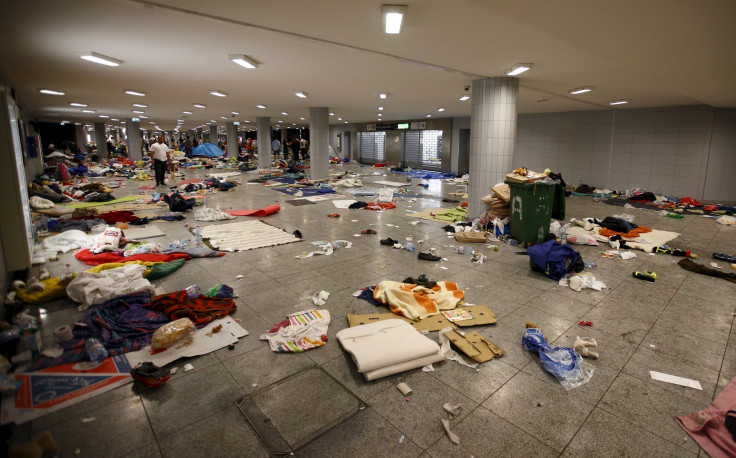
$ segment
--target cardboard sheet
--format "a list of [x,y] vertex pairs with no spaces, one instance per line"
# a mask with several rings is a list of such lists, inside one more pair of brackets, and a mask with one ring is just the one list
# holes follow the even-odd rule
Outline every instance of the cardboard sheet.
[[133,227],[129,226],[129,228],[123,230],[125,235],[126,239],[137,240],[156,237],[163,236],[165,235],[163,231],[155,225],[148,225],[144,227]]
[[[161,352],[151,355],[150,346],[143,349],[125,354],[131,368],[140,363],[148,361],[160,367],[164,366],[181,358],[203,355],[225,347],[238,341],[239,338],[249,335],[248,331],[243,328],[230,316],[213,321],[203,328],[196,331],[190,344],[172,347]],[[212,329],[221,324],[223,328],[217,333],[213,333]]]
[[477,362],[482,363],[503,355],[505,351],[476,331],[469,332],[463,335],[454,330],[443,333],[450,341],[454,345],[470,358]]
[[470,232],[456,232],[454,235],[456,241],[463,243],[486,243],[486,238],[484,232],[475,231]]
[[455,310],[465,309],[475,317],[469,320],[462,320],[451,322],[443,314],[434,315],[418,321],[414,321],[404,317],[391,313],[384,313],[359,315],[347,314],[348,322],[350,327],[391,319],[401,319],[411,324],[416,329],[422,331],[438,331],[445,328],[457,329],[458,326],[464,327],[488,324],[492,324],[497,322],[495,315],[488,306],[469,306],[456,309]]

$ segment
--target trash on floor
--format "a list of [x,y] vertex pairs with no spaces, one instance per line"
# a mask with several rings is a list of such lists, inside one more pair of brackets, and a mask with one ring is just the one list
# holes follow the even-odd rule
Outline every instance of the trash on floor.
[[457,445],[461,444],[460,443],[459,435],[458,437],[454,432],[451,431],[449,421],[445,419],[441,419],[441,422],[444,429],[449,439],[453,444]]
[[[487,338],[476,331],[466,333],[448,328],[440,331],[440,341],[443,345],[445,340],[449,341],[474,361],[478,363],[482,363],[501,356],[506,352]],[[475,368],[478,364],[472,365],[464,364]],[[448,356],[447,359],[453,359]]]
[[287,315],[289,325],[276,329],[272,329],[272,332],[265,333],[260,336],[260,340],[268,340],[272,351],[285,353],[290,352],[298,353],[325,345],[327,341],[327,332],[330,321],[330,314],[328,310],[321,310],[311,309]]
[[736,396],[736,377],[719,393],[711,404],[705,409],[685,415],[674,417],[675,421],[696,441],[709,456],[716,457],[736,456],[736,413],[733,409]]
[[308,258],[317,255],[323,255],[328,256],[332,254],[336,250],[342,248],[351,248],[353,243],[345,240],[336,240],[331,242],[327,241],[315,241],[310,243],[320,249],[311,252],[294,256],[299,259]]
[[702,391],[702,387],[699,381],[655,371],[650,371],[650,377],[654,380],[660,381],[673,384],[700,390]]
[[553,375],[568,390],[584,385],[591,379],[594,369],[590,364],[582,360],[582,357],[575,352],[573,348],[565,347],[550,347],[540,328],[531,327],[524,330],[522,337],[522,345],[524,349],[538,353],[540,357],[543,368],[549,373]]
[[347,314],[349,326],[353,327],[374,322],[396,319],[400,319],[408,323],[418,330],[424,332],[438,331],[445,328],[455,329],[459,326],[464,327],[498,323],[495,315],[488,306],[482,305],[480,306],[464,306],[460,308],[445,311],[441,314],[434,315],[418,320],[414,320],[392,313],[384,313],[359,315]]
[[326,291],[323,290],[319,292],[314,294],[311,299],[315,305],[320,306],[324,305],[329,297],[330,293]]
[[397,389],[405,396],[410,396],[413,394],[413,390],[405,383],[402,382],[397,385]]
[[598,354],[588,349],[597,347],[597,343],[594,338],[586,337],[581,337],[577,336],[575,341],[573,345],[574,350],[582,357],[590,357],[596,359],[600,356]]

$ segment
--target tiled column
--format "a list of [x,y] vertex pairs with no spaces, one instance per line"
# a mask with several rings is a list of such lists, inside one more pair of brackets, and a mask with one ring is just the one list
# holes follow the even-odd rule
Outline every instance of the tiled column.
[[314,180],[328,178],[329,172],[329,111],[327,107],[310,107],[310,178]]
[[230,158],[235,157],[236,159],[239,153],[238,136],[238,125],[234,124],[234,122],[226,122],[227,134],[227,147],[228,157]]
[[126,128],[128,155],[129,159],[135,161],[142,160],[143,156],[141,145],[141,134],[139,121],[134,121],[130,119],[126,119],[125,124],[126,124]]
[[102,159],[108,159],[107,142],[107,138],[105,132],[105,122],[94,122],[95,138],[95,143],[97,147],[98,156]]
[[203,129],[201,128],[197,128],[195,131],[195,133],[194,138],[196,138],[200,144],[203,140]]
[[271,144],[270,117],[256,117],[258,158],[257,157],[256,166],[260,169],[266,169],[270,168],[272,155]]
[[209,142],[214,144],[217,145],[218,141],[218,136],[217,129],[218,129],[217,125],[210,125]]
[[468,216],[471,220],[485,213],[487,206],[481,199],[491,192],[491,187],[504,180],[506,174],[513,170],[513,155],[515,146],[519,79],[511,77],[498,77],[473,80],[470,143],[469,168],[470,180],[468,194]]

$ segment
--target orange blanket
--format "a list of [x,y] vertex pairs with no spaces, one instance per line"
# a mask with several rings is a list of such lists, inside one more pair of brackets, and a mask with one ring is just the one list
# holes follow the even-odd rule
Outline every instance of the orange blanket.
[[439,314],[441,310],[449,310],[457,307],[464,297],[464,292],[458,289],[457,283],[449,281],[439,281],[431,289],[414,284],[410,284],[391,281],[381,281],[373,291],[374,298],[377,302],[388,305],[392,312],[413,320],[418,320],[433,315]]
[[614,231],[606,228],[602,228],[599,230],[599,234],[606,237],[610,237],[616,235],[620,235],[624,238],[630,239],[634,239],[638,237],[644,233],[651,232],[653,229],[643,226],[639,226],[626,233]]

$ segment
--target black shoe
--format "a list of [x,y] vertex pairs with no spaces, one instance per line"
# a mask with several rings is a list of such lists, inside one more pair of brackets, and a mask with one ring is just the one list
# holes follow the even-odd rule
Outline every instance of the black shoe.
[[390,238],[388,238],[380,240],[380,244],[382,245],[391,246],[395,245],[398,242]]
[[302,237],[302,235],[300,231],[299,230],[295,230],[294,232],[293,230],[293,235],[298,238],[301,239]]
[[420,259],[430,261],[438,261],[442,258],[440,256],[436,256],[427,251],[423,252],[418,253],[418,259]]

